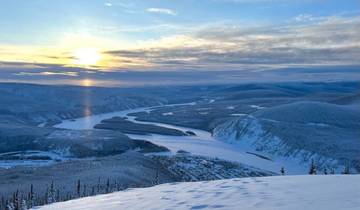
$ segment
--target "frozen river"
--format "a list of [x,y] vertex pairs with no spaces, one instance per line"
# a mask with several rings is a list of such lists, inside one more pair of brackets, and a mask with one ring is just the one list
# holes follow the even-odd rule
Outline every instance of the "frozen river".
[[[305,174],[307,169],[298,165],[295,161],[289,160],[274,160],[270,161],[248,153],[245,149],[233,144],[226,143],[213,138],[210,132],[202,130],[156,122],[145,122],[137,121],[134,116],[129,116],[129,114],[143,111],[148,112],[155,107],[148,107],[146,108],[139,108],[102,114],[88,116],[86,117],[69,120],[65,120],[59,124],[53,126],[57,128],[81,130],[92,129],[104,119],[109,119],[113,117],[127,117],[127,119],[133,122],[143,124],[151,124],[183,131],[183,132],[190,131],[194,132],[197,136],[171,136],[154,134],[150,135],[138,135],[128,134],[129,138],[146,140],[166,147],[175,153],[179,150],[184,150],[196,155],[215,157],[226,160],[245,164],[277,173],[283,166],[286,168],[287,174]],[[168,106],[172,106],[183,105],[185,104],[176,104],[172,105],[165,105]],[[194,103],[190,103],[185,105],[191,106]]]

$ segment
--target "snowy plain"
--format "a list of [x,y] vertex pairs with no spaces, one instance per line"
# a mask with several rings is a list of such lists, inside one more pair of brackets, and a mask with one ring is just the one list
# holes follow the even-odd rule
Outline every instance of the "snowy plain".
[[111,210],[116,209],[123,210],[156,210],[169,209],[174,210],[193,209],[213,209],[234,210],[243,209],[266,210],[357,210],[360,206],[360,175],[304,175],[302,176],[279,176],[255,178],[243,178],[213,181],[195,182],[175,183],[163,184],[148,188],[129,189],[125,191],[68,201],[41,207],[37,209],[44,210]]

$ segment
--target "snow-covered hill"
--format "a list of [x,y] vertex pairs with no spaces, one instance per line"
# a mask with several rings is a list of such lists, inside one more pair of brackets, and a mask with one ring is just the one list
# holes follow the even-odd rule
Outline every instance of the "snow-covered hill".
[[359,161],[360,149],[360,111],[343,106],[328,103],[316,102],[297,102],[260,110],[250,115],[246,115],[226,122],[216,127],[213,132],[215,137],[220,140],[237,144],[250,152],[265,156],[273,160],[281,158],[287,160],[292,159],[301,164],[308,165],[313,158],[321,170],[325,168],[330,169],[337,169],[339,173],[345,165],[349,165],[359,171],[360,167]]
[[319,176],[287,176],[233,179],[213,181],[163,184],[154,187],[146,188],[131,189],[126,191],[75,200],[44,206],[38,209],[45,210],[108,210],[119,209],[134,210],[191,209],[222,209],[231,210],[242,209],[265,210],[293,210],[297,209],[316,210],[355,210],[359,208],[360,204],[360,175],[335,175]]

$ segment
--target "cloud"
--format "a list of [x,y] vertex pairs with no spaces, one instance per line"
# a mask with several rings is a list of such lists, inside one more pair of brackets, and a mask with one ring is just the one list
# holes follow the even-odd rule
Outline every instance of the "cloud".
[[78,76],[78,72],[55,72],[46,71],[42,72],[22,72],[16,73],[13,75],[22,76],[65,76],[74,77]]
[[313,21],[315,19],[314,16],[313,16],[309,14],[301,14],[297,16],[294,18],[294,20],[299,22],[308,21]]
[[152,13],[158,13],[162,14],[173,15],[173,16],[177,15],[177,12],[174,11],[170,9],[164,8],[149,8],[145,11]]
[[[96,66],[98,70],[114,71],[129,70],[157,70],[161,71],[172,70],[176,71],[189,70],[199,70],[203,71],[214,70],[265,70],[295,66],[299,67],[326,66],[360,65],[360,30],[360,16],[337,16],[319,17],[309,14],[301,14],[280,25],[261,25],[245,26],[232,22],[213,23],[202,25],[173,25],[165,23],[158,25],[150,25],[146,28],[142,28],[139,32],[145,33],[159,30],[164,32],[160,38],[148,40],[138,40],[134,42],[129,42],[118,40],[108,40],[74,35],[67,37],[61,46],[70,45],[77,49],[89,44],[96,45],[104,56],[104,60]],[[73,58],[70,50],[64,50],[62,54],[42,49],[32,50],[25,48],[7,48],[1,47],[0,52],[3,61],[20,61],[35,68],[41,67],[41,63],[61,65],[72,64]],[[137,31],[136,27],[132,28],[119,29],[110,29],[118,32]],[[0,66],[13,66],[8,63],[0,63]],[[47,72],[52,72],[54,68],[50,68]],[[14,66],[20,66],[17,62]],[[66,67],[77,67],[72,65]]]
[[235,70],[280,68],[294,66],[307,66],[322,65],[326,66],[335,65],[360,65],[360,31],[356,29],[360,27],[360,17],[347,17],[335,16],[318,18],[310,16],[306,18],[311,17],[314,21],[297,23],[291,22],[287,24],[279,26],[270,25],[266,26],[248,27],[243,27],[235,25],[214,25],[200,28],[187,35],[175,35],[145,42],[139,47],[135,49],[109,51],[104,53],[113,57],[131,60],[135,59],[147,64],[145,68],[162,69],[187,69],[210,70],[233,69]]
[[109,2],[105,2],[107,3],[104,3],[104,5],[109,7],[113,6],[113,4]]

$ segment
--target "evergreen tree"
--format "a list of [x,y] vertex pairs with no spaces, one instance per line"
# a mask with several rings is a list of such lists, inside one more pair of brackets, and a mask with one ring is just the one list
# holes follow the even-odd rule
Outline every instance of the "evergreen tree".
[[285,171],[284,167],[281,167],[280,173],[282,174],[280,175],[285,175]]
[[19,191],[18,189],[14,195],[13,203],[14,205],[14,210],[20,210],[19,194]]
[[31,184],[30,188],[29,197],[28,195],[29,199],[28,197],[29,203],[28,201],[29,207],[30,208],[32,208],[34,205],[34,191],[33,184]]
[[21,207],[20,209],[23,210],[27,210],[28,208],[28,206],[25,200],[22,200]]
[[101,180],[99,176],[98,178],[97,189],[97,194],[101,193],[100,192],[100,184]]
[[49,188],[47,187],[45,192],[44,201],[43,200],[44,204],[48,204],[49,190]]
[[350,169],[349,165],[347,165],[344,167],[344,172],[343,170],[342,174],[350,174]]
[[327,169],[325,166],[324,171],[324,175],[327,175],[328,174]]
[[6,209],[7,210],[15,210],[15,208],[14,203],[11,202],[7,204]]
[[76,188],[77,192],[77,196],[80,197],[81,195],[81,185],[80,178],[77,182],[77,187]]
[[158,170],[157,170],[155,175],[153,183],[154,185],[158,185],[159,183],[159,174]]
[[309,172],[310,175],[316,175],[316,166],[313,159],[312,158]]
[[[0,209],[5,209],[6,205],[5,204],[5,199],[3,195],[1,198],[1,200]],[[3,207],[4,207],[5,208],[3,208]]]
[[96,187],[92,186],[91,194],[92,196],[95,195],[95,188]]
[[60,197],[60,192],[58,188],[56,191],[56,201],[60,201],[61,200]]
[[87,195],[87,187],[84,183],[83,188],[83,197],[86,197]]
[[54,186],[54,182],[52,181],[49,191],[47,194],[48,198],[47,196],[47,203],[50,204],[56,202],[55,191],[56,193]]
[[335,169],[333,168],[332,167],[330,174],[334,175],[335,173]]
[[110,191],[110,180],[108,177],[106,185],[106,193],[109,193]]

